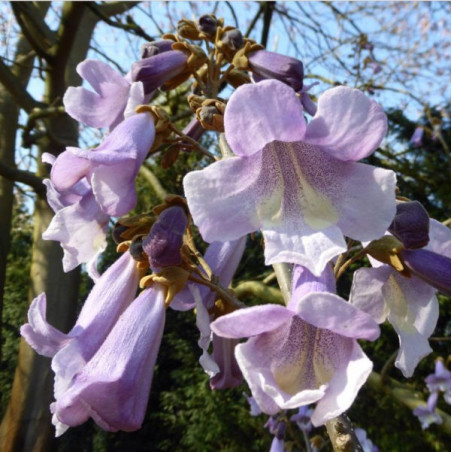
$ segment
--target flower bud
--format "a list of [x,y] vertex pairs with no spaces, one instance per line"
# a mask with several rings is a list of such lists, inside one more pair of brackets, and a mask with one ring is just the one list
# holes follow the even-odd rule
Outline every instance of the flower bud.
[[248,54],[248,61],[249,69],[255,74],[261,78],[268,79],[276,79],[290,86],[297,92],[303,88],[303,79],[304,73],[303,64],[300,60],[273,52],[271,52],[264,50],[258,50]]
[[178,206],[173,206],[165,210],[160,214],[158,219],[154,224],[149,234],[143,241],[143,249],[148,256],[150,265],[152,269],[180,265],[182,261],[181,249],[183,244],[183,237],[188,221],[187,217],[183,208]]
[[397,204],[397,210],[396,215],[388,229],[394,236],[402,242],[405,248],[412,249],[423,248],[429,241],[429,217],[427,212],[421,204],[417,201],[410,202],[402,202]]
[[141,58],[144,59],[172,50],[172,44],[175,42],[171,40],[157,40],[159,41],[154,41],[143,44],[141,48]]
[[202,106],[196,110],[196,117],[205,129],[209,130],[213,130],[221,132],[225,131],[224,130],[224,111],[225,107],[223,103],[212,99],[208,99],[204,101]]
[[143,246],[143,237],[145,236],[136,236],[131,243],[129,248],[129,252],[134,260],[140,262],[147,262],[148,259],[146,253],[144,253]]
[[243,35],[242,34],[239,30],[234,28],[229,30],[225,32],[221,38],[221,42],[229,49],[235,51],[236,51],[243,47],[244,43]]
[[206,14],[201,16],[198,20],[198,29],[203,33],[209,37],[214,37],[218,26],[218,22],[215,16],[208,14]]
[[[187,136],[196,141],[197,141],[201,138],[205,131],[205,130],[201,123],[195,118],[193,118],[182,131],[183,134]],[[183,151],[190,151],[191,149],[190,147],[186,147],[183,143],[182,145],[179,149]]]
[[175,50],[170,50],[136,62],[132,66],[131,75],[132,81],[139,81],[143,82],[145,94],[149,94],[166,82],[185,72],[188,56],[183,52]]
[[178,22],[177,27],[177,33],[182,37],[186,39],[195,40],[199,40],[199,32],[194,21],[183,19]]
[[451,259],[449,258],[425,249],[420,249],[418,250],[403,250],[400,254],[405,264],[413,274],[445,294],[450,296],[451,290]]

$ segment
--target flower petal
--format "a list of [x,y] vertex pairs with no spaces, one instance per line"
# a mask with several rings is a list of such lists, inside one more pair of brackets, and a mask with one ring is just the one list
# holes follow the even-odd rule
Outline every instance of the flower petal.
[[93,164],[112,165],[132,159],[136,161],[136,173],[146,157],[153,143],[155,135],[155,128],[151,113],[141,113],[132,116],[121,122],[103,141],[96,149],[84,150],[77,148],[68,148],[73,154],[89,161]]
[[66,390],[75,374],[80,371],[96,352],[103,342],[121,315],[134,299],[138,285],[139,271],[136,267],[136,263],[127,251],[104,272],[94,286],[85,302],[75,325],[68,334],[72,340],[53,357],[52,368],[55,373],[55,383],[54,390],[56,399]]
[[[315,231],[308,227],[304,226],[302,230],[295,227],[290,228],[294,231],[289,233],[263,229],[263,233],[265,241],[265,264],[270,265],[280,262],[291,262],[307,268],[316,276],[320,275],[329,261],[336,256],[346,250],[346,244],[340,229],[335,226],[329,227],[320,231]],[[289,225],[286,224],[287,230]]]
[[109,93],[110,84],[126,87],[130,84],[124,80],[124,77],[106,63],[98,60],[87,59],[77,65],[77,70],[78,74],[92,86],[97,93],[102,94]]
[[416,367],[420,360],[432,352],[428,339],[418,332],[414,327],[414,326],[406,322],[393,322],[391,317],[389,317],[389,321],[393,326],[399,337],[400,346],[395,363],[395,367],[399,368],[407,379],[412,376]]
[[107,64],[103,62],[95,60],[88,59],[77,65],[77,71],[83,79],[89,82],[96,92],[94,93],[82,87],[69,87],[65,94],[63,100],[66,110],[72,117],[92,127],[113,127],[122,118],[129,94],[130,84],[127,80]]
[[59,155],[52,166],[51,175],[51,182],[58,191],[65,191],[70,189],[78,182],[89,174],[90,168],[90,162],[75,155],[71,150],[73,148],[70,148]]
[[382,108],[358,90],[343,86],[329,89],[319,97],[317,112],[307,127],[305,141],[309,143],[318,145],[337,159],[345,161],[352,160],[356,161],[371,155],[380,144],[387,131],[387,118]]
[[415,368],[420,360],[432,351],[428,342],[428,338],[436,325],[438,317],[438,309],[436,298],[432,300],[435,290],[416,278],[406,278],[394,272],[383,287],[383,295],[390,310],[388,318],[399,336],[400,348],[395,365],[401,370],[405,377],[411,377]]
[[389,314],[389,307],[386,302],[383,293],[383,287],[394,272],[388,265],[384,265],[377,268],[361,268],[354,272],[352,286],[350,294],[350,303],[359,309],[369,314],[379,323],[383,323]]
[[198,227],[203,238],[207,242],[235,240],[259,228],[259,223],[256,213],[256,185],[261,169],[260,162],[250,158],[233,157],[213,164],[202,170],[188,173],[183,180],[184,190],[193,220]]
[[137,200],[137,195],[135,189],[135,160],[129,159],[121,163],[113,165],[100,165],[95,168],[92,173],[91,182],[94,195],[103,212],[111,216],[119,217],[126,214],[135,207]]
[[328,330],[344,337],[365,339],[373,341],[379,337],[380,331],[378,325],[370,315],[356,308],[335,294],[327,293],[316,293],[314,292],[305,296],[292,305],[299,317],[308,323],[316,327]]
[[430,218],[429,232],[430,240],[428,244],[424,249],[431,251],[446,257],[451,257],[451,229],[438,221]]
[[242,156],[250,156],[261,150],[269,143],[275,140],[289,142],[301,141],[304,135],[306,126],[300,102],[293,89],[281,82],[274,80],[265,80],[256,84],[245,84],[238,88],[229,99],[226,109],[224,118],[226,139],[235,154]]
[[273,330],[290,320],[294,316],[293,312],[284,307],[279,305],[267,304],[248,308],[240,309],[229,314],[220,317],[211,324],[211,328],[214,333],[222,337],[229,338],[236,338],[249,337]]
[[106,233],[108,226],[109,216],[101,212],[99,206],[95,200],[93,195],[89,194],[84,197],[77,203],[66,207],[58,211],[53,218],[47,229],[42,236],[44,240],[52,240],[59,241],[64,251],[63,264],[64,271],[68,272],[80,264],[90,261],[100,250],[104,250],[106,246]]
[[396,212],[395,192],[396,180],[394,172],[359,163],[350,162],[341,164],[340,196],[335,199],[334,204],[340,214],[338,224],[344,235],[360,241],[367,241],[382,237],[392,221]]
[[20,333],[31,347],[38,353],[43,356],[52,357],[66,344],[69,339],[67,334],[63,333],[48,323],[46,319],[46,294],[42,293],[32,301],[28,313],[28,323],[24,325],[20,328]]
[[347,410],[354,401],[359,390],[365,382],[371,372],[373,364],[364,353],[356,341],[349,340],[353,346],[348,360],[343,360],[341,367],[337,369],[329,384],[324,397],[318,402],[311,419],[313,425],[318,427]]
[[128,99],[129,88],[123,89],[119,88],[112,83],[110,87],[111,94],[105,98],[82,87],[69,87],[64,95],[63,100],[66,112],[73,118],[91,127],[101,128],[102,127],[113,127],[122,119],[124,110]]

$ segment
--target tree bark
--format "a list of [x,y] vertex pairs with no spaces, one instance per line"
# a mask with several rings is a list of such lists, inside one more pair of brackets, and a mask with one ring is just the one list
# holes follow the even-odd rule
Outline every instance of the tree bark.
[[[50,367],[50,359],[38,356],[22,339],[10,400],[0,427],[0,442],[3,452],[48,452],[56,449],[56,444],[49,406],[53,399],[53,374]],[[43,241],[41,237],[49,224],[54,214],[44,199],[38,197],[35,204],[32,261],[30,275],[29,302],[44,291],[47,297],[47,318],[50,323],[62,331],[68,331],[73,324],[75,319],[80,272],[79,268],[64,274],[62,267],[62,250],[58,242]],[[75,71],[76,64],[85,58],[97,20],[83,3],[69,2],[64,4],[61,23],[57,33],[56,47],[52,48],[52,60],[47,66],[46,89],[44,101],[47,105],[61,105],[64,92],[69,85],[79,84],[80,80]],[[77,146],[78,138],[78,126],[68,115],[50,116],[45,119],[48,135],[39,143],[38,162],[43,152],[61,153],[67,145]],[[43,164],[38,163],[38,176],[44,177],[48,176],[48,170]]]
[[[10,246],[11,235],[10,234],[12,217],[13,199],[14,199],[13,192],[14,182],[4,177],[0,177],[0,364],[2,360],[2,336],[3,302],[6,273],[6,264]],[[19,109],[17,100],[4,86],[0,84],[0,130],[2,131],[0,135],[0,163],[14,169],[15,165],[16,132],[19,119]],[[31,47],[26,39],[22,35],[18,42],[15,57],[15,62],[10,71],[16,82],[22,86],[24,91],[30,77],[32,70],[34,58],[29,56]],[[49,6],[45,4],[39,5],[43,14]]]

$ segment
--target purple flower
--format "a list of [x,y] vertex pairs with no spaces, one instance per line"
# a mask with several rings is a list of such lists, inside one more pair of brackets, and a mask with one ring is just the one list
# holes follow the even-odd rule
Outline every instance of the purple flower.
[[56,395],[56,402],[51,405],[51,410],[54,415],[53,421],[57,428],[57,436],[63,432],[67,426],[76,426],[82,424],[90,417],[103,429],[109,431],[134,431],[140,428],[144,418],[155,364],[163,332],[165,317],[164,297],[162,291],[151,288],[143,291],[123,313],[105,340],[81,371],[75,374],[69,387],[62,393]]
[[355,431],[356,436],[358,439],[362,447],[363,451],[364,452],[379,452],[379,451],[378,447],[373,444],[371,440],[367,437],[367,434],[365,430],[360,428],[356,428]]
[[178,50],[169,50],[136,62],[132,65],[131,74],[132,81],[136,82],[138,81],[143,83],[145,94],[150,94],[156,89],[168,81],[187,71],[187,62],[188,58],[187,54]]
[[44,234],[42,239],[59,241],[64,251],[63,267],[66,272],[71,270],[81,263],[89,263],[89,268],[106,246],[106,234],[110,217],[124,215],[136,205],[136,195],[134,182],[140,166],[147,155],[155,136],[154,124],[150,114],[142,113],[123,121],[96,149],[86,150],[70,147],[56,158],[47,153],[44,157],[47,163],[53,164],[50,180],[43,181],[47,187],[47,200],[56,213]]
[[234,355],[234,350],[239,341],[235,339],[227,339],[213,334],[212,338],[213,354],[213,359],[218,366],[218,372],[210,378],[210,386],[212,390],[233,388],[239,386],[243,381],[243,376],[236,359]]
[[265,305],[242,309],[221,317],[211,324],[211,328],[216,334],[230,338],[250,337],[247,342],[236,346],[237,361],[257,403],[263,412],[274,415],[281,409],[290,409],[317,402],[312,418],[313,426],[321,425],[343,412],[351,405],[358,391],[371,371],[372,365],[357,343],[356,338],[376,339],[379,334],[378,325],[369,315],[358,310],[333,293],[334,279],[331,268],[327,267],[320,277],[315,277],[306,269],[296,266],[294,270],[292,295],[288,308],[277,305]]
[[275,436],[272,441],[270,451],[268,452],[284,452],[284,440],[283,438],[279,438],[276,436]]
[[57,399],[69,386],[75,374],[81,370],[97,351],[120,317],[133,300],[138,286],[139,272],[133,259],[127,252],[103,273],[91,291],[82,309],[75,325],[68,334],[64,334],[46,322],[46,299],[45,294],[39,295],[31,304],[28,314],[28,323],[21,327],[21,334],[33,349],[42,355],[52,357],[52,368],[55,373],[55,385],[54,392]]
[[312,429],[312,425],[311,418],[314,410],[310,408],[306,405],[299,408],[298,413],[291,416],[290,420],[296,423],[300,430],[308,434]]
[[64,95],[63,102],[67,113],[75,119],[92,127],[108,127],[113,130],[127,115],[126,111],[147,101],[141,83],[131,83],[124,77],[104,62],[88,59],[77,65],[77,73],[95,89],[95,93],[82,87],[69,87]]
[[262,230],[264,236],[266,265],[280,262],[293,262],[307,267],[316,275],[320,274],[328,261],[345,249],[344,235],[360,240],[382,236],[395,215],[395,176],[393,172],[354,162],[371,154],[386,133],[386,117],[379,106],[360,92],[346,87],[333,88],[320,96],[317,114],[306,127],[299,99],[291,88],[277,80],[267,80],[254,85],[248,84],[237,89],[228,102],[225,114],[225,132],[227,141],[237,156],[214,163],[205,169],[187,174],[184,179],[184,188],[190,210],[203,238],[208,242],[233,240],[258,229]]
[[443,392],[444,399],[449,405],[451,402],[451,374],[449,370],[445,368],[443,361],[440,359],[438,359],[435,364],[435,373],[431,374],[426,377],[425,381],[430,392]]
[[[106,233],[108,228],[109,216],[102,212],[92,193],[86,179],[80,181],[73,186],[63,191],[57,190],[50,179],[44,179],[44,183],[47,188],[47,201],[56,214],[43,234],[43,239],[59,241],[64,251],[63,262],[63,268],[66,273],[81,263],[87,262],[89,270],[106,247]],[[53,155],[45,153],[42,161],[53,165],[56,159]],[[92,272],[88,271],[92,277]]]
[[154,121],[149,113],[141,113],[127,119],[114,129],[97,148],[87,150],[71,147],[58,156],[52,168],[51,175],[51,180],[55,188],[61,192],[69,190],[84,178],[88,181],[95,199],[104,213],[111,216],[122,216],[134,207],[137,199],[134,184],[135,178],[142,163],[146,157],[152,145],[155,135]]
[[423,133],[424,133],[423,127],[419,126],[417,126],[411,138],[410,139],[410,143],[415,147],[420,147],[422,144]]
[[257,75],[259,81],[266,79],[276,79],[290,86],[297,92],[303,88],[303,79],[304,73],[303,64],[300,60],[273,52],[262,50],[258,50],[247,54],[249,67],[253,73]]
[[60,332],[45,321],[46,313],[46,297],[44,293],[35,298],[30,306],[28,314],[28,323],[21,327],[21,334],[26,339],[30,346],[43,356],[53,357],[68,344],[75,343],[71,347],[73,352],[77,349],[85,358],[90,356],[103,341],[117,319],[134,298],[138,285],[139,272],[135,263],[128,251],[106,270],[94,286],[85,302],[75,325],[68,334]]
[[[438,303],[435,295],[436,289],[413,274],[410,279],[401,275],[391,267],[371,259],[371,263],[376,268],[361,268],[354,273],[353,283],[350,298],[350,302],[358,308],[372,315],[377,322],[381,323],[388,319],[399,336],[400,348],[394,365],[400,369],[405,377],[411,377],[418,362],[432,351],[428,339],[435,329],[439,314]],[[430,241],[424,250],[411,250],[412,253],[425,251],[434,252],[438,256],[450,255],[450,229],[435,220],[430,220]],[[402,256],[409,252],[404,250]]]
[[443,421],[441,417],[435,410],[437,402],[438,394],[436,391],[429,396],[426,406],[419,406],[413,410],[413,415],[417,416],[422,425],[423,430],[427,429],[430,425],[434,423],[438,424],[442,424]]

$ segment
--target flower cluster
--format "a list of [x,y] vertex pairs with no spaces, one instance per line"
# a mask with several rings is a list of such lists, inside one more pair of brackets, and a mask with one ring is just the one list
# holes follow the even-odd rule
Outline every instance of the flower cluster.
[[[76,69],[94,90],[71,86],[63,97],[67,113],[88,126],[108,129],[102,142],[91,150],[69,147],[58,156],[43,156],[52,167],[46,184],[48,201],[56,213],[43,238],[59,241],[64,250],[63,265],[65,272],[85,263],[95,283],[73,328],[66,335],[47,323],[45,293],[34,299],[21,334],[39,354],[51,357],[55,380],[55,400],[50,407],[58,434],[91,418],[106,431],[134,431],[142,425],[168,307],[182,311],[196,310],[196,323],[199,329],[200,364],[209,376],[212,390],[239,386],[245,379],[252,393],[253,411],[271,415],[266,425],[274,436],[272,450],[283,450],[287,422],[295,422],[305,434],[344,413],[352,404],[374,367],[357,340],[376,341],[380,334],[379,324],[388,319],[400,338],[400,348],[395,364],[407,378],[431,350],[428,340],[438,320],[437,291],[450,294],[450,229],[430,217],[419,203],[396,197],[396,173],[361,162],[380,146],[387,130],[387,118],[381,107],[362,92],[342,85],[326,90],[314,104],[303,81],[304,67],[300,60],[267,51],[211,14],[195,21],[181,20],[177,31],[143,47],[141,60],[133,63],[124,77],[101,61],[85,60]],[[187,172],[183,178],[184,197],[171,195],[149,213],[129,215],[138,202],[134,182],[144,160],[167,149],[163,166],[171,166],[181,152],[197,152],[216,161]],[[263,237],[265,264],[285,269],[291,276],[286,280],[277,272],[286,304],[264,303],[247,307],[229,287],[246,249],[248,233]],[[153,102],[160,89],[171,90],[193,77],[193,92],[186,100],[194,118],[180,130],[162,107]],[[123,255],[100,276],[95,263],[105,247],[110,218],[117,219],[112,235]],[[336,281],[350,265],[367,254],[373,267],[357,269],[348,301],[336,293]],[[204,149],[198,142],[206,129],[220,132],[220,154]],[[443,370],[426,380],[434,396],[443,389]],[[219,96],[219,87],[226,83],[236,89],[227,101]],[[204,254],[197,249],[193,226],[208,245]],[[361,434],[368,450],[376,450],[372,444]],[[209,52],[191,41],[204,43]]]

